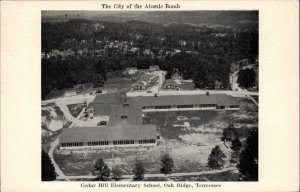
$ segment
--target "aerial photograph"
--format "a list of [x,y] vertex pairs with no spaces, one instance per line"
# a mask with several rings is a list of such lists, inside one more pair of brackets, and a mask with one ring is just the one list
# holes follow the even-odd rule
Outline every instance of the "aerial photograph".
[[148,182],[155,181],[199,181],[203,182],[214,181],[259,181],[258,139],[259,73],[259,14],[258,10],[172,11],[45,11],[41,11],[41,56],[41,94],[41,181],[112,181],[116,182],[129,181],[133,183],[140,181]]

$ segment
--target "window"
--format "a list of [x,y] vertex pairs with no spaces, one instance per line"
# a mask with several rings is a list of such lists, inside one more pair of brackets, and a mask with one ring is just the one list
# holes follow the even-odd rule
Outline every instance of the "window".
[[123,115],[122,117],[121,115],[121,119],[127,119],[127,116]]
[[165,106],[155,106],[155,109],[168,109],[172,107],[169,105]]
[[123,107],[129,107],[129,104],[125,104],[127,103],[123,104]]
[[214,104],[200,104],[200,106],[199,104],[200,108],[207,108],[216,107],[216,105]]
[[88,146],[92,146],[103,145],[107,145],[110,143],[107,141],[99,141],[95,142],[88,142]]
[[62,143],[61,146],[64,147],[70,147],[83,146],[83,143],[81,142],[76,142],[72,143]]
[[150,139],[146,140],[139,140],[139,144],[144,144],[155,143],[155,139]]
[[193,108],[193,105],[177,105],[177,108]]
[[121,145],[134,144],[134,140],[121,140],[117,141],[113,141],[113,145]]
[[230,105],[230,108],[239,108],[239,105]]

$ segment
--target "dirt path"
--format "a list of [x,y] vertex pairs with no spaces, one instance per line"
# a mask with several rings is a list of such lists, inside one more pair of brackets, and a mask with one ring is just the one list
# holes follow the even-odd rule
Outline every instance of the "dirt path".
[[[172,177],[189,176],[197,176],[207,174],[213,174],[225,172],[230,171],[235,171],[238,169],[235,167],[228,167],[230,168],[226,168],[219,170],[213,170],[198,172],[180,173],[173,173],[167,176],[166,176],[163,174],[144,174],[145,178],[161,177],[163,178],[168,177]],[[92,179],[96,177],[92,175],[83,175],[81,176],[66,176],[66,178],[71,179]],[[132,179],[134,175],[123,175],[122,178],[125,179]]]

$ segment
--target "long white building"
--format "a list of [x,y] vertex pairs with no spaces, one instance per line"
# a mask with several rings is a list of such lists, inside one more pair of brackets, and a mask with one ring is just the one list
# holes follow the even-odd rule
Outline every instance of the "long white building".
[[59,139],[60,147],[62,149],[74,149],[95,148],[118,147],[126,147],[149,146],[153,146],[157,145],[156,125],[133,125],[129,124],[125,121],[123,121],[118,124],[114,126],[87,127],[78,127],[63,129]]

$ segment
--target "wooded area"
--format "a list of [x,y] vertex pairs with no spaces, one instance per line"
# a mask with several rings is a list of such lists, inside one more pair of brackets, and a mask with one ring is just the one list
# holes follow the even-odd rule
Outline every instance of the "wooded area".
[[[193,79],[197,88],[202,88],[213,89],[216,80],[222,83],[223,89],[229,89],[229,82],[230,64],[235,61],[245,58],[254,59],[258,54],[258,34],[257,29],[251,28],[242,30],[236,27],[220,27],[194,26],[186,24],[176,24],[164,25],[137,21],[119,22],[101,22],[81,19],[83,20],[72,20],[64,22],[42,23],[42,51],[46,54],[55,49],[63,51],[68,49],[74,51],[74,55],[64,58],[58,57],[42,58],[42,97],[44,98],[52,90],[69,88],[78,83],[96,82],[106,81],[106,73],[118,70],[123,70],[127,67],[136,67],[140,69],[148,68],[151,65],[158,65],[163,70],[168,71],[167,78],[172,75],[174,68],[178,68],[184,79]],[[116,42],[125,42],[126,49],[118,47],[107,47],[111,44]],[[83,50],[90,50],[89,54],[78,54]],[[151,49],[151,54],[146,54],[142,52],[147,49]],[[130,48],[138,48],[137,52],[129,51]],[[172,54],[168,54],[168,51],[180,50]],[[226,34],[221,37],[214,34]],[[94,51],[99,50],[100,54]]]

